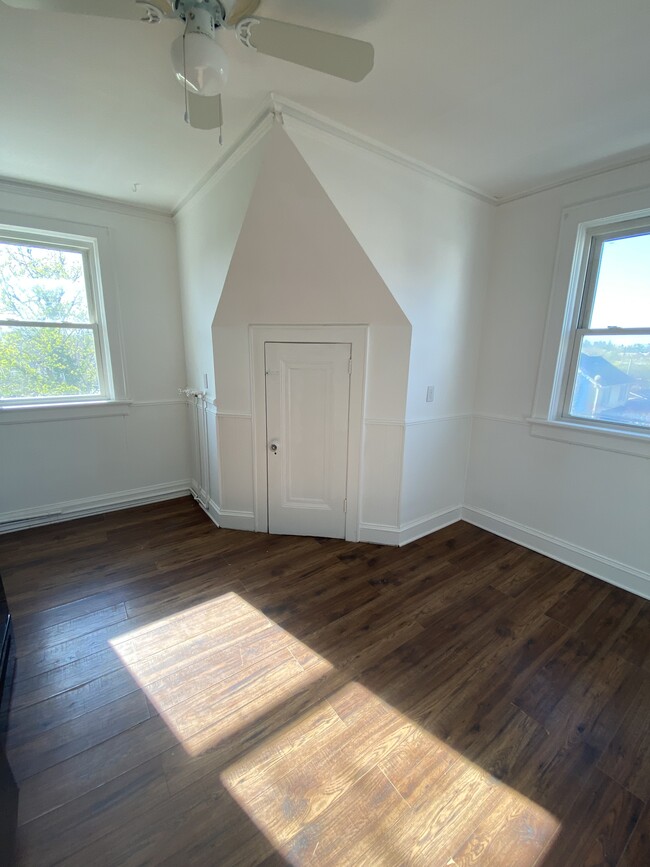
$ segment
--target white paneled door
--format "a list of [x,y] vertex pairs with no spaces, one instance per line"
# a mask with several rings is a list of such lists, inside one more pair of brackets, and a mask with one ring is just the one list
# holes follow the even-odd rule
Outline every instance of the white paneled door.
[[281,343],[267,342],[265,346],[268,502],[269,533],[311,535],[338,538],[345,538],[345,502],[346,498],[351,345],[344,343]]

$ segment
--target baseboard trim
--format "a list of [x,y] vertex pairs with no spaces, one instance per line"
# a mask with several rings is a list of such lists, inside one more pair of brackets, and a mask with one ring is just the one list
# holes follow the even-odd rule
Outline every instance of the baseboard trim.
[[474,525],[591,575],[646,599],[650,599],[650,575],[619,562],[608,558],[555,537],[481,509],[464,506],[462,510],[462,519]]
[[359,541],[368,543],[395,546],[399,546],[400,528],[396,526],[361,522],[359,526]]
[[[456,522],[462,520],[633,593],[650,600],[650,575],[621,563],[555,537],[481,509],[466,506],[449,508],[398,526],[361,522],[359,529],[359,539],[363,542],[393,546],[405,545]],[[129,508],[192,494],[217,527],[255,532],[255,517],[252,511],[222,509],[192,480],[182,480],[172,483],[155,485],[99,496],[61,502],[43,507],[0,513],[0,535],[40,526],[68,521],[87,516]]]
[[29,509],[0,513],[0,535],[39,526],[67,521],[82,517],[114,511],[188,495],[192,492],[192,480],[181,480],[173,483],[153,485],[111,494],[66,501]]
[[432,514],[401,525],[400,532],[400,539],[399,544],[404,545],[423,537],[461,520],[462,514],[462,507],[458,506],[451,509],[444,509]]
[[218,528],[241,530],[255,532],[255,517],[253,512],[222,509],[195,480],[191,482],[191,494],[203,510]]
[[222,528],[255,532],[255,517],[254,512],[222,509],[211,499],[208,513],[212,519],[217,525]]
[[462,515],[462,507],[458,506],[451,509],[444,509],[426,516],[405,523],[400,526],[368,523],[361,523],[359,539],[363,542],[396,546],[403,546],[460,520]]

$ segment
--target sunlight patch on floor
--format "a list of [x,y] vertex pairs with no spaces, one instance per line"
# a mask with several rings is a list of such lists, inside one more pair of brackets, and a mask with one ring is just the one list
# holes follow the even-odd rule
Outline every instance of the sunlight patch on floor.
[[560,824],[552,815],[498,780],[379,699],[361,685],[352,681],[303,717],[230,766],[220,777],[229,792],[291,865],[427,865],[488,865],[531,867],[558,832]]
[[214,747],[322,678],[334,669],[331,665],[236,594],[229,593],[111,640],[111,646],[189,755],[194,756]]
[[532,867],[560,829],[556,818],[494,777],[357,683],[350,682],[327,661],[233,592],[113,639],[111,645],[189,756],[196,757],[255,727],[260,744],[221,772],[221,779],[228,792],[291,865],[419,865],[449,867],[480,864]]

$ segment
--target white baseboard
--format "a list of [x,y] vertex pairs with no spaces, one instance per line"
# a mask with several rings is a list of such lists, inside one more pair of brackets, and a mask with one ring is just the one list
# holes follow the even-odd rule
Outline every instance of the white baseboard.
[[400,526],[365,523],[360,523],[360,541],[395,546],[402,546],[443,528],[451,524],[461,520],[462,508],[459,506],[454,508],[442,510],[436,513],[405,523]]
[[[650,599],[650,574],[646,573],[563,540],[481,509],[464,506],[441,511],[398,526],[367,523],[360,523],[359,541],[400,547],[462,519],[481,528],[647,599]],[[192,480],[181,480],[173,483],[155,485],[99,496],[61,502],[41,507],[0,513],[0,534],[137,506],[193,494],[217,527],[255,532],[254,512],[222,509]]]
[[192,479],[190,493],[198,504],[217,527],[220,527],[218,516],[218,506],[208,495],[206,491],[200,487],[196,481]]
[[192,481],[192,494],[217,527],[255,532],[255,514],[251,511],[243,511],[223,509],[211,498],[205,490],[200,487],[196,481]]
[[396,526],[367,523],[361,522],[359,526],[359,541],[371,543],[395,546],[399,546],[400,528]]
[[207,497],[207,493],[194,486],[192,493],[199,504],[217,527],[228,529],[241,530],[255,532],[255,516],[253,512],[222,509],[213,499]]
[[647,599],[650,599],[650,575],[639,570],[570,543],[566,541],[496,515],[485,510],[464,506],[462,510],[462,519],[474,525],[605,581]]
[[404,545],[416,540],[443,528],[460,520],[462,516],[462,507],[458,506],[451,509],[446,509],[401,525],[399,545]]
[[116,492],[111,494],[66,501],[33,508],[0,513],[0,534],[8,533],[33,527],[62,522],[81,517],[128,508],[188,495],[192,489],[192,480],[182,480],[173,483],[153,485],[131,490]]
[[253,512],[222,509],[213,504],[217,517],[217,521],[219,526],[229,529],[241,530],[255,532],[255,516]]

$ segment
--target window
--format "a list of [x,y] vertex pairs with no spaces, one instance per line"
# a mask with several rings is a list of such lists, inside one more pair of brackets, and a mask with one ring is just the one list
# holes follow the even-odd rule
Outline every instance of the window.
[[575,305],[577,319],[566,360],[567,378],[561,417],[591,424],[650,431],[650,223],[645,220],[624,222],[590,230],[587,234],[584,246],[585,265],[583,286]]
[[650,187],[566,207],[562,213],[554,275],[532,415],[529,420],[531,435],[650,458]]
[[54,236],[46,233],[15,229],[0,229],[0,405],[7,406],[55,404],[113,399],[115,395],[110,367],[107,335],[100,288],[96,243],[88,238]]

